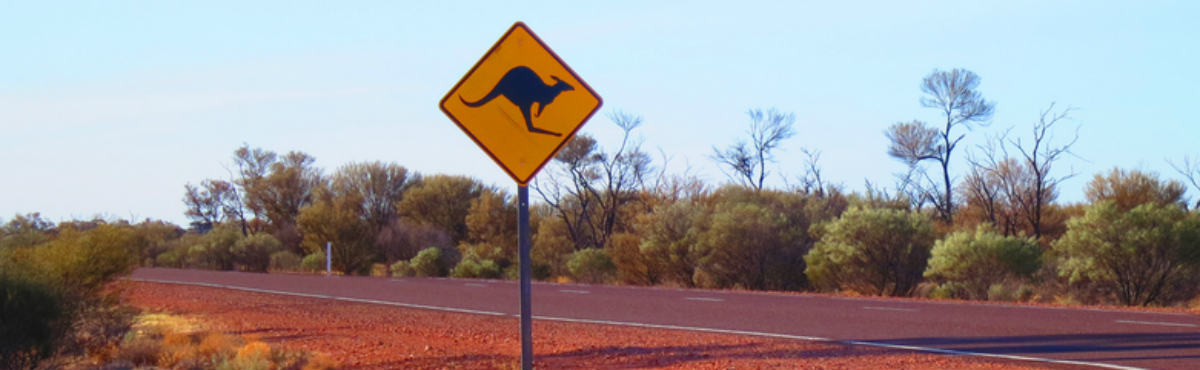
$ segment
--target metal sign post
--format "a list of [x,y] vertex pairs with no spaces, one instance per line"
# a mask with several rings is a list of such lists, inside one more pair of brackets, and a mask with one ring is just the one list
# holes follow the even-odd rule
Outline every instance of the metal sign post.
[[325,254],[326,254],[326,266],[327,272],[326,276],[328,277],[332,276],[331,261],[332,256],[331,255],[331,242],[327,242]]
[[520,296],[520,324],[522,351],[521,364],[523,370],[531,370],[533,353],[532,345],[531,312],[531,249],[528,194],[528,188],[524,185],[518,185],[518,225]]

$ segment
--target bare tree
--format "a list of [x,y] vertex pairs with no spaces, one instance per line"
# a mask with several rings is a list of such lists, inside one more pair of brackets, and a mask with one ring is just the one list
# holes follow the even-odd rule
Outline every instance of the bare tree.
[[343,166],[332,176],[330,189],[337,195],[356,194],[362,201],[358,211],[371,227],[372,232],[377,233],[390,224],[398,217],[397,205],[405,192],[417,182],[419,178],[416,174],[412,174],[404,167],[397,163],[371,162],[351,163]]
[[833,185],[827,184],[822,176],[820,165],[821,152],[817,150],[811,150],[807,148],[801,148],[802,153],[805,155],[804,171],[800,176],[799,183],[795,188],[796,191],[805,194],[812,194],[823,198]]
[[1033,185],[1031,191],[1019,202],[1026,220],[1032,228],[1035,237],[1040,239],[1043,233],[1043,218],[1045,214],[1045,207],[1057,197],[1057,187],[1063,181],[1076,175],[1072,173],[1059,177],[1055,177],[1050,175],[1054,163],[1066,154],[1071,154],[1070,149],[1078,140],[1079,127],[1077,126],[1074,135],[1068,142],[1058,145],[1052,144],[1053,137],[1052,128],[1061,121],[1068,118],[1072,108],[1067,108],[1056,113],[1054,111],[1055,104],[1051,103],[1040,115],[1039,121],[1033,125],[1033,140],[1026,146],[1019,138],[1008,141],[1020,153],[1025,165],[1032,174]]
[[752,109],[747,112],[752,123],[747,131],[750,137],[750,142],[740,141],[723,151],[715,147],[712,158],[718,162],[729,167],[732,172],[726,174],[738,181],[757,190],[761,190],[768,174],[766,168],[767,162],[774,162],[773,152],[784,140],[794,136],[795,132],[793,125],[796,119],[794,113],[782,113],[773,108],[765,111],[761,109]]
[[949,171],[950,160],[954,151],[966,134],[954,134],[955,127],[962,126],[970,130],[973,124],[986,125],[994,110],[994,104],[987,101],[975,90],[979,83],[979,77],[972,72],[961,68],[948,71],[935,70],[924,78],[921,88],[925,95],[920,100],[923,107],[939,109],[945,118],[945,126],[940,130],[919,121],[897,124],[888,129],[887,134],[892,143],[888,154],[901,160],[913,167],[920,162],[928,160],[936,161],[942,169],[942,187],[936,197],[931,197],[942,219],[947,222],[952,222],[954,208],[952,180]]
[[642,124],[642,117],[616,110],[607,116],[623,131],[621,142],[612,154],[606,153],[600,148],[595,139],[585,134],[577,135],[555,157],[556,166],[548,171],[549,176],[543,176],[547,181],[535,180],[533,188],[564,222],[568,235],[577,248],[602,248],[607,244],[609,237],[623,227],[619,215],[620,209],[636,199],[637,191],[644,188],[647,175],[652,170],[650,156],[641,150],[640,143],[632,140],[631,132]]
[[[1031,232],[1039,240],[1045,232],[1045,219],[1048,205],[1056,199],[1058,186],[1063,181],[1071,177],[1074,173],[1058,176],[1051,175],[1054,163],[1062,158],[1078,140],[1078,126],[1071,140],[1064,143],[1054,143],[1053,128],[1062,121],[1069,119],[1070,108],[1055,112],[1053,103],[1040,113],[1039,119],[1033,126],[1032,140],[1028,142],[1010,135],[1011,129],[979,146],[982,158],[969,157],[972,172],[963,190],[974,204],[985,207],[989,221],[997,225],[1007,235],[1014,235],[1018,230]],[[1009,147],[1015,149],[1016,155],[1010,154]]]
[[[1186,155],[1181,163],[1177,164],[1168,160],[1168,163],[1194,188],[1200,193],[1200,159],[1194,159]],[[1197,197],[1194,209],[1200,209],[1200,197]]]

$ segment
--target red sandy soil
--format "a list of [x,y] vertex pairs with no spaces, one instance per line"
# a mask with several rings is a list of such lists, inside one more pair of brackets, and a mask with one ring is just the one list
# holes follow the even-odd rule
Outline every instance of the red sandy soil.
[[[190,286],[122,281],[125,301],[147,312],[165,312],[199,319],[210,330],[259,339],[274,345],[329,354],[348,369],[519,369],[520,347],[517,318],[452,313]],[[986,369],[1048,369],[1053,365],[962,356],[942,355],[831,343],[589,324],[534,321],[535,369]]]

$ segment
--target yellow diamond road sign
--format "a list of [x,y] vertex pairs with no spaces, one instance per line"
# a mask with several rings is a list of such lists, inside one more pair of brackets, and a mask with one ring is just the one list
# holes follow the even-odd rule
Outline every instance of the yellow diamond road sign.
[[526,185],[531,179],[599,108],[602,102],[599,96],[554,53],[523,22],[517,22],[500,39],[448,93],[440,102],[441,109],[520,185]]

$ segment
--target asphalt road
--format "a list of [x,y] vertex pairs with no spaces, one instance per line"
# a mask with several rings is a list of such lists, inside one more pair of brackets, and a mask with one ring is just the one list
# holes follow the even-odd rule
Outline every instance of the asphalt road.
[[[702,290],[542,283],[533,283],[533,313],[536,320],[572,321],[841,342],[851,344],[1048,362],[1070,368],[1099,368],[1200,369],[1200,315],[988,304]],[[408,278],[332,277],[313,275],[265,274],[147,268],[135,270],[132,280],[197,284],[217,287],[489,315],[515,315],[519,313],[518,285],[512,281]]]

